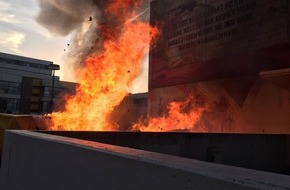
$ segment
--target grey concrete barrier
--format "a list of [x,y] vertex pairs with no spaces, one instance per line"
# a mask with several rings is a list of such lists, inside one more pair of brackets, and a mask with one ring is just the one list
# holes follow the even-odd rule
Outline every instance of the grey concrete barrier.
[[65,189],[74,190],[81,190],[124,189],[128,190],[145,189],[176,189],[180,190],[185,189],[281,189],[290,189],[290,176],[248,169],[212,163],[186,158],[153,152],[90,141],[42,133],[27,131],[6,131],[5,135],[0,174],[0,189],[9,190],[61,190]]
[[161,153],[215,163],[234,166],[251,169],[264,171],[283,174],[290,174],[290,134],[248,134],[226,133],[199,133],[177,132],[136,132],[92,131],[37,131],[44,133],[98,142],[108,144],[144,150]]

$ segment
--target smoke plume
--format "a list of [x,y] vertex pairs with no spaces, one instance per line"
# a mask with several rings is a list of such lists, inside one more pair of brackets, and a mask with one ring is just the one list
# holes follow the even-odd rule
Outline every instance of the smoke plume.
[[[67,56],[65,64],[63,69],[66,70],[71,71],[83,66],[83,64],[86,58],[93,53],[102,49],[102,43],[104,39],[113,36],[117,36],[120,31],[118,31],[119,26],[122,21],[118,20],[118,14],[115,17],[106,15],[106,8],[110,5],[110,0],[87,0],[83,1],[77,0],[38,0],[39,2],[40,11],[36,19],[36,21],[48,30],[52,35],[59,36],[64,36],[72,34],[72,38],[70,42],[68,42],[65,49]],[[149,0],[144,0],[136,13],[141,13],[140,18],[147,21],[149,17]],[[111,28],[111,33],[107,34],[109,32],[104,30],[110,28]],[[131,0],[133,9],[135,0]]]

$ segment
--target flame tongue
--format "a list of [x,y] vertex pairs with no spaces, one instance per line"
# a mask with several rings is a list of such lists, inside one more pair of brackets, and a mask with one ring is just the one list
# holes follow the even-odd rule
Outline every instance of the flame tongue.
[[[131,22],[130,19],[135,16],[131,12],[124,8],[129,5],[138,5],[138,1],[121,0],[117,0],[108,6],[106,13],[110,16],[117,17],[120,24],[115,31],[109,26],[104,30],[100,33],[104,37],[103,50],[94,54],[86,59],[85,67],[79,71],[79,84],[76,95],[66,98],[65,112],[53,112],[51,116],[53,124],[49,129],[56,130],[116,130],[109,123],[107,119],[114,107],[119,104],[127,94],[128,89],[134,79],[140,72],[141,63],[145,53],[149,50],[149,46],[151,41],[158,32],[156,28],[152,28],[149,24],[143,23],[136,20]],[[121,31],[121,33],[116,33],[116,31]]]
[[161,117],[153,118],[151,117],[145,118],[145,121],[140,120],[140,121],[136,123],[132,126],[132,130],[137,131],[151,131],[160,132],[181,131],[192,132],[194,131],[205,132],[206,128],[202,125],[199,122],[201,118],[203,113],[209,108],[203,105],[204,106],[195,105],[194,103],[196,98],[191,95],[184,101],[180,102],[175,101],[170,103],[167,107],[167,111],[168,111],[167,115]]

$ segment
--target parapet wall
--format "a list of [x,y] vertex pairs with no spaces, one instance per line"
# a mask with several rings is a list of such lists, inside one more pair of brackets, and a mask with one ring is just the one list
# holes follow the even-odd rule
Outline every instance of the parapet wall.
[[276,174],[241,168],[216,164],[141,150],[111,145],[90,141],[47,134],[25,131],[6,131],[5,136],[2,164],[0,172],[0,189],[11,190],[26,189],[33,190],[68,189],[72,190],[83,189],[89,190],[92,189],[138,189],[290,189],[290,177],[285,175]]

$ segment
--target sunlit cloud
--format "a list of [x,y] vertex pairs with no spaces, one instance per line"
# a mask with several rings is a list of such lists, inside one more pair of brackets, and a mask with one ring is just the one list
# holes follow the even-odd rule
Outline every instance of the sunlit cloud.
[[3,22],[13,24],[17,24],[22,23],[21,21],[17,20],[18,19],[14,16],[16,15],[4,13],[0,12],[0,22]]
[[45,37],[46,38],[52,38],[52,36],[44,29],[38,24],[34,21],[34,19],[37,13],[37,9],[26,6],[23,5],[18,3],[18,4],[13,3],[13,1],[7,2],[1,2],[1,0],[0,1],[0,26],[2,25],[1,24],[5,26],[6,28],[13,29],[17,28],[18,31],[26,31],[23,33],[27,33],[27,31],[31,32],[32,33],[37,33]]
[[11,24],[22,23],[16,18],[15,14],[13,14],[11,13],[12,7],[9,3],[1,2],[0,0],[0,22],[11,23]]
[[148,92],[148,78],[149,56],[147,53],[143,59],[142,68],[140,75],[134,80],[131,88],[130,91],[132,93]]
[[0,42],[0,49],[7,49],[13,52],[20,54],[22,54],[22,52],[20,49],[21,44],[24,42],[26,34],[16,31],[8,29],[1,29],[0,32],[1,39]]
[[12,6],[9,4],[10,3],[0,1],[0,11],[6,10],[10,10]]

